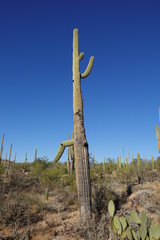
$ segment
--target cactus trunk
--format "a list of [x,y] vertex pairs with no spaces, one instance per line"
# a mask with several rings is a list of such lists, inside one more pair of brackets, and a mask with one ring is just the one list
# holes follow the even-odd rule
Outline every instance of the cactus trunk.
[[74,146],[75,164],[76,176],[76,180],[78,195],[79,204],[80,210],[80,217],[86,219],[91,217],[91,186],[90,179],[89,164],[89,160],[88,143],[86,137],[84,125],[83,110],[83,104],[81,90],[81,78],[84,78],[88,76],[90,72],[93,65],[94,58],[92,56],[91,58],[88,66],[86,70],[83,74],[80,74],[80,60],[84,57],[84,53],[79,54],[78,29],[74,29],[73,34],[73,102],[74,124]]

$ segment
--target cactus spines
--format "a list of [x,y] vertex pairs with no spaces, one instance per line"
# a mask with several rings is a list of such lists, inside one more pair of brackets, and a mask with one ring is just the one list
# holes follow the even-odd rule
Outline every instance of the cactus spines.
[[3,145],[4,137],[4,133],[3,133],[1,145],[0,158],[0,162],[1,164],[3,150]]
[[10,167],[11,154],[12,148],[12,143],[10,147],[9,158],[8,163],[8,167]]

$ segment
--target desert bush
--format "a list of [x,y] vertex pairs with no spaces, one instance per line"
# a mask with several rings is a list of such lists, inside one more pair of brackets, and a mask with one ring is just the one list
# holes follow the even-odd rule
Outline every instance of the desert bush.
[[47,159],[39,158],[37,160],[33,162],[31,166],[32,172],[34,175],[40,178],[42,176],[42,172],[46,169],[47,169],[48,165],[48,161]]
[[23,170],[28,171],[29,171],[32,164],[33,163],[29,163],[27,162],[25,163],[19,163],[11,164],[10,169],[14,171],[19,171],[19,172]]
[[50,187],[52,184],[52,187],[54,187],[58,186],[56,185],[61,183],[61,179],[64,174],[67,174],[67,170],[65,166],[63,164],[59,163],[57,163],[57,164],[49,168],[44,169],[41,174],[40,180],[47,185],[47,183]]
[[82,239],[87,240],[100,240],[109,239],[109,229],[108,231],[109,217],[107,215],[103,214],[100,220],[97,220],[97,219],[93,217],[87,224],[85,222],[81,221],[77,227],[77,230],[79,234],[82,238]]
[[98,220],[99,219],[100,219],[102,215],[103,214],[107,213],[108,209],[108,204],[110,200],[112,200],[117,203],[116,204],[116,205],[118,209],[122,201],[121,200],[119,196],[113,191],[112,190],[107,184],[103,184],[95,181],[96,182],[92,183],[92,208],[94,213]]
[[0,213],[0,223],[4,225],[5,226],[12,226],[12,227],[17,225],[20,227],[28,226],[29,225],[38,221],[42,217],[33,212],[31,207],[31,203],[29,200],[25,195],[18,192],[12,192],[5,196],[4,199],[2,206],[1,204]]

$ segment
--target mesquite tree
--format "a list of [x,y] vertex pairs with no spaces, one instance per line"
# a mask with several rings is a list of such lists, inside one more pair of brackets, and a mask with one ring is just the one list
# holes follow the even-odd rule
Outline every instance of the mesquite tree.
[[61,143],[59,149],[55,158],[53,162],[57,162],[63,154],[65,147],[68,147],[74,145],[75,168],[76,176],[76,180],[78,196],[80,210],[80,214],[81,218],[88,219],[86,218],[91,217],[91,186],[90,181],[89,164],[89,160],[88,143],[86,137],[84,125],[83,108],[83,103],[81,91],[81,79],[87,77],[90,73],[93,66],[94,58],[93,56],[90,58],[89,63],[84,73],[80,74],[80,61],[84,58],[84,54],[82,51],[79,55],[79,48],[78,29],[74,29],[73,34],[73,103],[74,125],[74,137],[70,140],[65,141]]

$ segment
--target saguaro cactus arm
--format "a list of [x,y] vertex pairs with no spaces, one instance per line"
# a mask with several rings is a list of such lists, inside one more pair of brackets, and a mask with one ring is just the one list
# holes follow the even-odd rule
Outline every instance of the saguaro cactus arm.
[[53,163],[56,163],[61,157],[65,149],[65,147],[69,147],[73,145],[74,143],[74,139],[70,139],[72,140],[63,141],[60,145],[57,153],[53,161]]
[[84,56],[84,52],[81,52],[79,56],[79,60],[81,61],[82,60]]
[[92,69],[94,61],[94,57],[92,56],[91,55],[89,62],[89,63],[86,69],[83,74],[79,75],[82,77],[80,78],[86,78],[90,73]]

